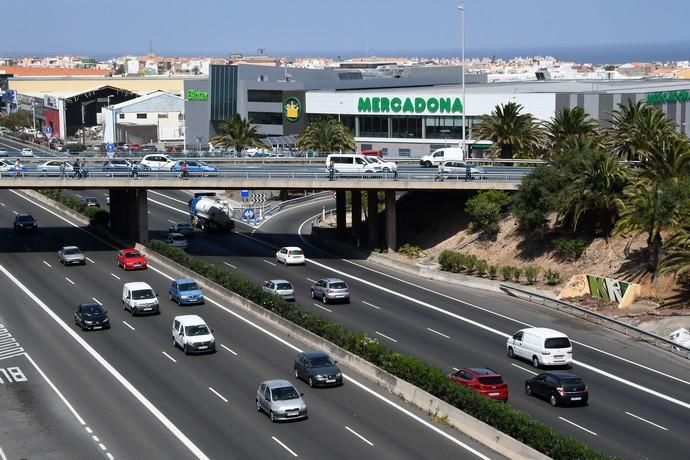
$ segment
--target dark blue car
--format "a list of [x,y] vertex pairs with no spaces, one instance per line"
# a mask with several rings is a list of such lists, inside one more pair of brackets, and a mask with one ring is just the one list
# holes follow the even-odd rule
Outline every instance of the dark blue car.
[[204,296],[201,289],[193,279],[180,279],[172,281],[169,290],[169,299],[181,305],[204,304]]

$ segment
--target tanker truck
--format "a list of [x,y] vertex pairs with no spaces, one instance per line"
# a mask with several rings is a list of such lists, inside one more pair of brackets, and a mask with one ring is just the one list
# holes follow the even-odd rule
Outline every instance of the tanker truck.
[[232,219],[232,210],[226,201],[221,199],[213,192],[197,192],[189,202],[190,216],[192,225],[206,231],[212,230],[219,231],[231,231],[234,227],[234,222]]

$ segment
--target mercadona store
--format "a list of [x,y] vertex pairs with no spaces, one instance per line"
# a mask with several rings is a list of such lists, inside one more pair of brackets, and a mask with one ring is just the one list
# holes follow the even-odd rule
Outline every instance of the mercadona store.
[[422,156],[436,149],[459,144],[462,138],[462,113],[466,109],[466,137],[470,145],[475,144],[472,156],[481,157],[479,149],[488,145],[474,139],[473,129],[479,122],[481,115],[490,114],[496,105],[514,101],[524,106],[526,112],[532,113],[537,118],[546,120],[553,116],[555,108],[555,94],[516,94],[512,92],[483,92],[466,88],[466,101],[462,101],[461,92],[458,86],[432,86],[428,87],[383,89],[379,90],[307,91],[305,97],[307,121],[313,121],[327,116],[336,117],[354,132],[358,150],[379,149],[385,154],[397,156]]

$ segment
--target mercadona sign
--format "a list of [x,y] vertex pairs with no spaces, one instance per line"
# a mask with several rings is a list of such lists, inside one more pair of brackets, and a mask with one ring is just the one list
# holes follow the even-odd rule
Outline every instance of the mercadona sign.
[[442,114],[463,113],[463,105],[461,99],[456,97],[413,97],[359,97],[357,109],[359,113],[438,113]]

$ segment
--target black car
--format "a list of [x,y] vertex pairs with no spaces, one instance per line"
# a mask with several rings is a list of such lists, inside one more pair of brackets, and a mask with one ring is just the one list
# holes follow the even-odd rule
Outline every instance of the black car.
[[562,404],[578,404],[587,405],[588,401],[588,389],[583,379],[574,374],[566,372],[545,372],[525,381],[525,390],[527,395],[534,395],[548,400],[553,407]]
[[310,387],[319,386],[323,386],[342,385],[343,382],[341,370],[336,366],[337,361],[333,361],[326,353],[320,352],[302,352],[297,355],[294,364],[294,371],[295,377],[306,381]]
[[102,308],[102,306],[96,303],[85,303],[78,306],[74,314],[75,324],[79,326],[83,330],[108,329],[110,328],[110,324],[107,311]]
[[38,227],[37,221],[29,214],[25,213],[20,213],[15,216],[14,225],[14,231],[36,231]]

